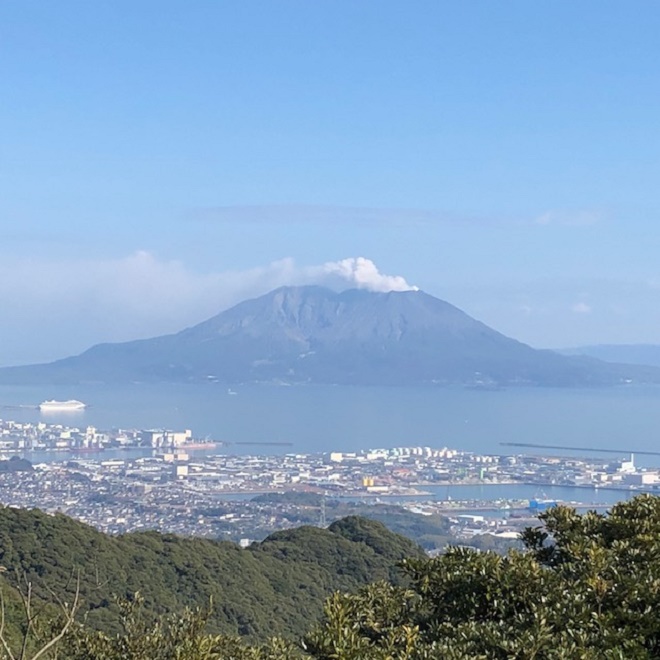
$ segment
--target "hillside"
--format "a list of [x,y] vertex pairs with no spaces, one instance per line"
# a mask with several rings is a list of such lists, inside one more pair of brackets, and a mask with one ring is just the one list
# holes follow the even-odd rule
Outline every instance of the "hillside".
[[39,511],[0,508],[0,565],[8,569],[3,578],[11,583],[20,575],[33,582],[36,596],[52,602],[51,588],[62,600],[70,599],[74,586],[73,575],[80,569],[84,612],[90,626],[109,631],[116,630],[118,618],[114,597],[128,597],[139,591],[144,598],[147,613],[153,615],[179,611],[188,606],[208,606],[210,597],[215,605],[209,630],[261,639],[277,634],[289,637],[303,633],[320,614],[324,599],[335,590],[351,591],[373,580],[402,580],[395,563],[406,557],[423,557],[423,550],[407,539],[392,533],[379,523],[359,518],[349,518],[336,522],[327,529],[303,527],[273,535],[245,550],[231,543],[146,532],[112,537],[62,515],[51,516]]
[[607,364],[589,357],[566,357],[550,351],[537,350],[493,330],[448,303],[420,291],[377,293],[354,289],[338,293],[319,287],[283,287],[266,295],[242,303],[206,321],[175,334],[126,343],[97,345],[77,356],[48,364],[0,369],[0,383],[157,382],[216,382],[228,384],[253,382],[315,384],[387,385],[456,384],[481,387],[508,385],[587,386],[660,381],[660,368]]
[[[400,564],[407,582],[401,587],[398,572],[394,580],[382,579],[350,592],[336,592],[327,598],[321,619],[306,611],[307,629],[301,637],[272,638],[278,628],[269,628],[269,641],[255,645],[254,640],[210,634],[205,626],[205,612],[187,610],[143,619],[139,605],[141,599],[121,605],[123,626],[117,634],[99,632],[84,618],[78,623],[61,615],[69,610],[52,593],[43,613],[45,626],[23,626],[23,634],[15,623],[27,620],[17,612],[17,597],[3,585],[5,610],[10,616],[10,630],[0,638],[7,649],[16,649],[8,657],[90,660],[375,660],[438,658],[460,660],[465,658],[636,659],[660,657],[659,619],[660,547],[660,498],[645,494],[616,504],[605,515],[592,511],[582,514],[567,506],[552,507],[539,515],[539,525],[525,530],[521,536],[523,550],[501,555],[455,547],[434,558],[411,557]],[[308,527],[301,538],[295,531],[275,536],[256,550],[283,556],[300,570],[309,562],[325,561],[330,556],[333,570],[346,574],[346,549],[335,551],[324,536],[316,537]],[[407,542],[390,544],[380,527],[356,517],[339,521],[329,532],[352,544],[370,548],[377,554],[407,554]],[[264,600],[262,604],[274,625],[280,620],[280,611]],[[228,593],[222,609],[242,610],[243,604]],[[45,656],[47,640],[57,645]],[[37,555],[56,544],[54,538]],[[242,569],[235,561],[227,568]],[[303,597],[296,603],[304,611]]]
[[587,346],[565,349],[558,351],[563,355],[592,357],[606,362],[619,363],[634,365],[642,365],[656,367],[660,367],[660,345],[646,344],[604,344],[600,345]]

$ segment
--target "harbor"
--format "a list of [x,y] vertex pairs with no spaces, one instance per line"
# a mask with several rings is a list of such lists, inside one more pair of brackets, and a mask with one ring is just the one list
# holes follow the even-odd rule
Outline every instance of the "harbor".
[[[284,441],[219,441],[195,434],[191,428],[109,428],[75,425],[85,417],[75,412],[68,420],[28,422],[0,420],[0,502],[8,506],[38,507],[50,512],[62,512],[111,533],[149,529],[238,540],[261,538],[275,530],[309,522],[325,507],[339,514],[393,512],[398,516],[414,516],[415,524],[449,526],[454,542],[479,544],[484,537],[496,539],[487,543],[513,543],[523,527],[538,524],[536,515],[558,503],[581,510],[605,511],[617,502],[645,492],[656,492],[660,479],[659,470],[636,466],[633,456],[583,456],[567,457],[533,454],[483,454],[445,447],[403,446],[353,451],[296,452]],[[284,453],[267,453],[272,445],[289,449]],[[250,454],[239,451],[246,446],[255,448]],[[436,550],[447,540],[434,542]],[[310,499],[318,504],[304,505]]]

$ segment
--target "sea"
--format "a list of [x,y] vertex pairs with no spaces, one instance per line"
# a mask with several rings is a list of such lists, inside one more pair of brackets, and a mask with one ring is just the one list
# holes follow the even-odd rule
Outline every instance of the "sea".
[[[544,454],[617,458],[636,453],[635,462],[640,467],[660,467],[660,387],[636,386],[598,389],[520,388],[480,390],[451,387],[370,387],[250,385],[226,387],[219,384],[148,384],[112,385],[94,383],[77,386],[0,386],[0,419],[24,422],[43,422],[81,428],[93,426],[100,430],[121,429],[191,429],[196,439],[218,442],[217,448],[200,453],[231,454],[268,454],[341,452],[409,446],[446,447],[483,454]],[[488,501],[543,498],[607,506],[630,497],[635,493],[612,490],[517,484],[432,487],[428,499]],[[37,404],[48,399],[78,399],[88,405],[83,411],[41,413]],[[80,456],[70,452],[34,452],[23,454],[35,463],[68,460]],[[98,458],[145,456],[150,450],[100,452]],[[510,446],[503,442],[581,448],[574,450]]]
[[[636,465],[660,468],[660,388],[636,386],[595,389],[531,388],[479,390],[456,387],[369,387],[248,385],[227,387],[219,384],[148,384],[112,385],[92,383],[78,386],[0,386],[0,418],[7,420],[51,423],[79,427],[93,426],[99,429],[191,429],[195,438],[218,442],[215,453],[238,454],[265,454],[343,452],[385,447],[412,446],[446,447],[486,454],[538,453],[574,456],[616,456],[598,450],[613,450],[623,456],[633,452],[655,452],[659,455],[636,455]],[[80,412],[40,412],[37,404],[47,399],[84,401],[88,407]],[[518,443],[583,448],[576,451],[515,447],[502,443]]]

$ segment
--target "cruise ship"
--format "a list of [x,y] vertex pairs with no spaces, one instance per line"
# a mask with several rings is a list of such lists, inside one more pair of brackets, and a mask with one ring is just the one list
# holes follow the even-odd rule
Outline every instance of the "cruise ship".
[[46,400],[39,404],[39,409],[43,412],[76,411],[83,410],[86,406],[86,404],[80,401],[76,400],[58,401],[54,400]]

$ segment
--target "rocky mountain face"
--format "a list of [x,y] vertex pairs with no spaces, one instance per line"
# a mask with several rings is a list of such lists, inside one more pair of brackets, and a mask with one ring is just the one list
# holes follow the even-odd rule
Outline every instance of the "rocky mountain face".
[[319,286],[283,287],[261,297],[243,302],[204,322],[171,335],[125,343],[96,345],[83,354],[45,365],[0,369],[0,382],[167,381],[241,383],[254,382],[380,385],[455,384],[483,387],[524,384],[562,386],[607,385],[625,382],[660,382],[660,369],[607,364],[587,357],[566,357],[551,351],[537,350],[497,332],[450,304],[420,291],[377,293],[354,289],[337,293]]

